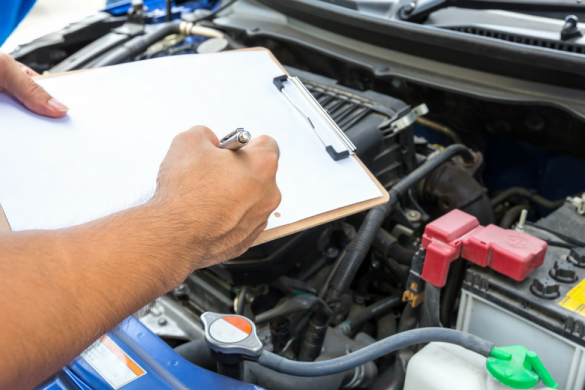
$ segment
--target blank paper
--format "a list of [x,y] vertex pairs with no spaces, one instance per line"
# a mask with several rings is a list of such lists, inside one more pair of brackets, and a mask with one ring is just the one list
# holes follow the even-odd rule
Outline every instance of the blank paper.
[[[58,119],[43,118],[30,112],[8,94],[0,93],[0,203],[13,230],[59,228],[79,224],[146,201],[154,191],[158,169],[174,137],[195,125],[206,125],[220,138],[238,127],[243,127],[255,137],[264,134],[274,138],[282,151],[276,180],[283,196],[278,211],[281,217],[270,216],[268,230],[349,205],[379,197],[383,194],[354,157],[334,162],[305,119],[274,86],[272,79],[284,73],[265,50],[244,52],[178,56],[131,63],[37,81],[47,91],[70,108],[68,116]],[[340,152],[345,146],[292,82],[287,82],[285,88],[310,117],[321,134]]]

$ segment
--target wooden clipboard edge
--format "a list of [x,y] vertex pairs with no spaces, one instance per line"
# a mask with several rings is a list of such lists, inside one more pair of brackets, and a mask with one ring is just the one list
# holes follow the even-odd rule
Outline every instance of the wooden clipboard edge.
[[11,231],[11,228],[6,216],[3,210],[1,204],[0,206],[0,232],[6,232]]
[[358,157],[354,155],[354,157],[368,174],[370,178],[377,186],[383,195],[379,197],[337,209],[311,217],[305,219],[291,224],[268,230],[262,232],[254,242],[252,246],[258,245],[317,226],[363,211],[370,209],[388,202],[390,197],[388,192],[368,169]]
[[[355,204],[347,206],[321,214],[284,226],[268,230],[261,233],[252,246],[258,245],[323,224],[369,209],[388,202],[389,200],[389,195],[387,191],[357,156],[353,156],[367,173],[370,178],[380,190],[383,196]],[[290,76],[284,68],[269,49],[258,47],[245,49],[235,50],[232,52],[249,51],[266,51],[287,76]],[[10,225],[0,204],[0,231],[11,231]],[[63,76],[88,71],[92,69],[79,70],[63,73],[37,76],[35,79],[44,79]]]

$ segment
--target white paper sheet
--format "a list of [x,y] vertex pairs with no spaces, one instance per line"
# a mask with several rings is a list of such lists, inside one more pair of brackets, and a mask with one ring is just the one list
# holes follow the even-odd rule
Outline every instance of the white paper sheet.
[[[157,172],[174,136],[198,124],[209,126],[219,138],[238,127],[244,127],[255,137],[266,133],[278,142],[281,151],[277,183],[283,195],[278,217],[270,216],[267,230],[346,206],[382,196],[381,192],[353,157],[336,162],[331,159],[307,122],[275,87],[271,79],[283,73],[266,51],[177,56],[127,64],[38,81],[51,94],[70,108],[68,115],[60,119],[44,118],[31,113],[9,95],[0,93],[0,203],[13,230],[59,228],[79,224],[146,201],[154,191]],[[286,82],[287,91],[306,111],[322,134],[340,152],[344,146],[313,107],[305,100],[291,82]]]

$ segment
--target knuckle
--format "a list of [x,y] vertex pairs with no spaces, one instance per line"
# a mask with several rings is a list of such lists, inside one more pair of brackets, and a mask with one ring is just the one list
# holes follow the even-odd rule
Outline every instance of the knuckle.
[[193,127],[190,129],[196,132],[205,133],[212,133],[212,132],[208,127],[201,125],[197,125]]
[[186,139],[193,135],[191,135],[192,130],[187,131],[183,132],[182,132],[178,134],[174,137],[173,142],[181,142]]
[[276,209],[280,204],[282,200],[282,195],[279,189],[277,188],[275,192],[275,193],[273,201],[273,208]]
[[38,84],[34,81],[35,80],[30,79],[25,88],[25,93],[28,95],[33,97],[36,96],[46,95],[47,94],[45,90]]

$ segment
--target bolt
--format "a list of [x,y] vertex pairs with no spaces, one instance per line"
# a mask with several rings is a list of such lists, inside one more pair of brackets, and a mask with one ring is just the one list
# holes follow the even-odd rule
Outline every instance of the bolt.
[[518,223],[515,228],[516,231],[524,232],[525,230],[525,225],[528,212],[528,210],[527,209],[523,209],[521,212],[520,219]]
[[418,221],[422,218],[422,214],[418,211],[414,210],[409,210],[406,215],[410,222],[416,222]]
[[339,250],[335,247],[329,247],[326,252],[326,256],[330,259],[332,259],[336,258],[339,254]]
[[168,322],[166,318],[159,318],[157,322],[159,326],[165,326],[167,323]]
[[563,27],[564,32],[565,31],[569,31],[575,29],[577,26],[579,21],[576,15],[570,15],[565,18],[565,23]]
[[189,292],[188,286],[185,284],[181,284],[173,290],[175,297],[179,299],[179,298],[187,296]]
[[411,13],[415,10],[416,6],[416,2],[413,1],[408,4],[403,8],[403,12],[406,14],[410,14]]

